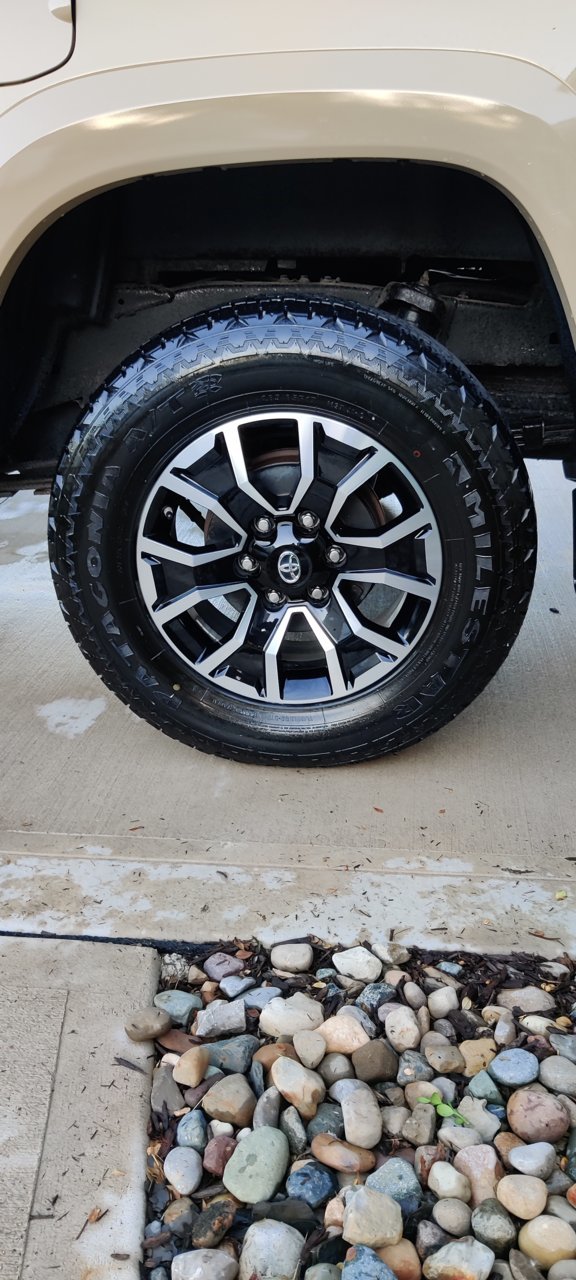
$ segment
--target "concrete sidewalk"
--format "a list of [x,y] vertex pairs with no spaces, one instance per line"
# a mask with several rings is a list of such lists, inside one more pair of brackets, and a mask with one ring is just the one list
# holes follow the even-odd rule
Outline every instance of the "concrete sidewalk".
[[[65,1280],[138,1280],[144,1218],[145,1142],[152,1062],[150,1044],[131,1044],[122,1027],[134,1009],[151,1002],[157,986],[158,960],[153,949],[78,942],[6,939],[0,941],[0,1024],[2,1031],[0,1110],[0,1201],[4,1207],[0,1227],[0,1280],[52,1280],[55,1274]],[[135,1071],[114,1062],[116,1054],[131,1061],[143,1071]],[[84,1225],[95,1208],[105,1212],[100,1221]]]
[[570,487],[556,462],[532,465],[541,547],[536,590],[522,635],[498,676],[466,713],[431,739],[395,757],[352,768],[318,771],[255,768],[212,759],[175,743],[138,720],[104,689],[76,648],[60,615],[50,580],[45,543],[46,499],[21,494],[0,506],[0,755],[0,931],[183,940],[256,935],[264,941],[311,932],[344,942],[396,932],[401,941],[499,950],[518,948],[554,953],[576,947],[574,799],[574,734],[576,695],[576,602],[572,586]]

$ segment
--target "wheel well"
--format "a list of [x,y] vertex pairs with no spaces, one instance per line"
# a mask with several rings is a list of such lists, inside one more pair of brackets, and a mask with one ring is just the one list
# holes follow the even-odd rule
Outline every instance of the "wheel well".
[[24,482],[50,476],[75,419],[101,382],[143,341],[184,317],[231,298],[285,289],[341,296],[400,311],[430,328],[419,308],[415,285],[431,299],[428,320],[441,340],[475,370],[499,399],[530,451],[551,450],[563,457],[573,449],[574,431],[570,386],[573,379],[573,347],[556,289],[526,222],[511,201],[484,178],[461,170],[416,162],[344,160],[218,168],[142,178],[89,198],[57,219],[37,240],[17,270],[0,311],[0,357],[3,367],[5,417],[0,446],[0,472],[18,469]]

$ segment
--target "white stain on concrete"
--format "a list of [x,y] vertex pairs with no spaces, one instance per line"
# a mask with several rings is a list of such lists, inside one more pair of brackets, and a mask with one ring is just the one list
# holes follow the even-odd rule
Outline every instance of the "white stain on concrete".
[[21,547],[16,549],[16,554],[25,559],[34,559],[40,556],[47,556],[47,541],[45,539],[40,542]]
[[33,558],[23,558],[0,564],[0,587],[4,598],[11,596],[17,599],[39,592],[43,594],[52,590],[50,568],[47,558]]
[[260,878],[265,888],[271,890],[282,888],[293,884],[295,879],[295,873],[282,869],[271,869],[262,872]]
[[0,521],[12,520],[27,516],[33,513],[37,513],[43,506],[47,506],[47,501],[45,498],[41,500],[35,495],[28,495],[24,492],[19,495],[3,502],[0,502]]
[[222,911],[222,918],[230,924],[236,923],[249,913],[249,906],[236,905]]
[[90,729],[98,718],[106,710],[107,700],[103,697],[89,699],[71,698],[63,698],[36,708],[37,715],[44,720],[47,729],[53,733],[71,739],[80,736]]

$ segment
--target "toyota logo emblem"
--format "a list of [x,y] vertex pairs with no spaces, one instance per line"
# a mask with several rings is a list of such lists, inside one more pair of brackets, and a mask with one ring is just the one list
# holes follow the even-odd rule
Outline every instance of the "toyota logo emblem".
[[301,566],[300,561],[296,553],[291,550],[284,550],[280,555],[278,561],[278,572],[283,581],[288,584],[293,584],[299,581],[301,574]]

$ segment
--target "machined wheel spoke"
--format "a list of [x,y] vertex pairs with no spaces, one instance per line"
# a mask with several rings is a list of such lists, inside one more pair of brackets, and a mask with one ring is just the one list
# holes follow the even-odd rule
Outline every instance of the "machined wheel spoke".
[[300,470],[300,478],[290,506],[290,512],[295,511],[302,501],[315,478],[316,464],[315,435],[315,420],[311,415],[300,414],[298,420],[298,431]]
[[351,570],[343,572],[340,576],[340,580],[344,579],[370,586],[377,584],[393,588],[399,591],[418,596],[431,601],[435,599],[437,594],[437,584],[420,577],[390,570],[369,570],[364,572]]
[[[285,510],[285,514],[293,513],[301,502],[314,480],[316,463],[315,450],[315,420],[312,415],[299,414],[297,420],[300,469],[300,477],[289,507]],[[275,515],[280,513],[278,507],[272,504],[250,481],[239,428],[233,424],[226,426],[225,439],[229,458],[238,488],[260,507]]]
[[230,462],[238,488],[245,494],[259,507],[264,509],[273,514],[277,514],[276,509],[260,491],[253,485],[249,479],[240,433],[239,427],[234,424],[229,424],[226,429],[225,436],[226,445]]
[[229,658],[243,647],[249,630],[258,601],[255,593],[249,589],[251,594],[244,611],[241,615],[232,636],[219,646],[209,655],[196,663],[196,670],[205,675],[209,675],[226,663]]
[[409,646],[383,634],[369,626],[366,620],[362,619],[348,601],[346,601],[336,585],[333,595],[352,633],[359,638],[365,641],[375,649],[380,652],[387,654],[396,659],[405,658]]
[[410,536],[414,536],[429,527],[432,519],[431,512],[427,509],[423,508],[415,514],[399,519],[390,526],[375,534],[355,534],[350,536],[338,535],[336,541],[346,545],[351,544],[357,546],[384,550]]
[[[246,537],[246,532],[237,522],[213,493],[205,489],[192,480],[171,471],[162,478],[162,487],[167,489],[191,504],[195,507],[209,511],[223,523],[229,526],[244,541]],[[243,544],[239,543],[239,547]]]
[[155,619],[162,627],[183,613],[203,602],[237,592],[242,588],[240,582],[196,587],[162,603],[158,603],[152,608]]
[[174,546],[143,535],[139,543],[139,550],[142,555],[150,557],[161,562],[165,561],[193,569],[206,565],[214,561],[237,554],[238,548],[213,549],[205,548],[194,551],[185,550],[179,546]]
[[347,691],[347,685],[341,665],[337,647],[332,638],[308,607],[296,606],[288,609],[280,619],[265,646],[264,657],[266,696],[274,701],[282,701],[282,691],[280,675],[280,664],[282,644],[291,621],[297,615],[303,617],[324,653],[328,677],[333,697],[343,697]]
[[326,526],[330,532],[334,522],[347,500],[383,469],[389,460],[388,455],[376,445],[368,456],[361,459],[343,478],[337,485],[335,494],[326,519]]

